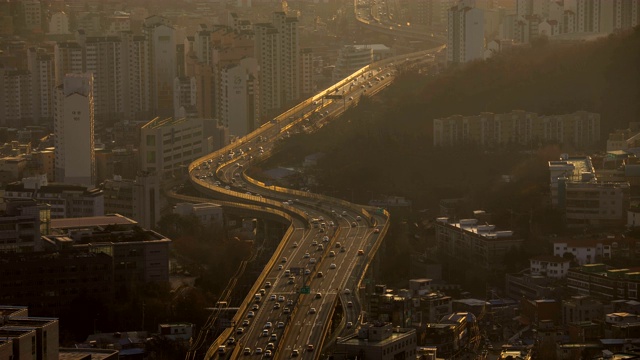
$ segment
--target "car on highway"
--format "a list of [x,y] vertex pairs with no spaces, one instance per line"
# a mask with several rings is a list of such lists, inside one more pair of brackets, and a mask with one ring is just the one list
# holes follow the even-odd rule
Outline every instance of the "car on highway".
[[316,309],[313,307],[311,308],[310,308],[308,313],[310,314],[314,314],[316,313]]
[[310,269],[305,269],[304,272],[305,275],[309,275],[311,273]]
[[257,355],[261,355],[263,353],[263,349],[259,347],[257,348],[256,348],[254,353]]
[[291,311],[292,310],[288,307],[286,307],[283,309],[283,313],[285,314],[289,314]]
[[345,247],[341,247],[340,251],[341,253],[346,252],[346,248]]
[[349,97],[348,100],[351,101],[353,100],[353,97]]
[[363,220],[362,219],[362,217],[358,215],[357,217],[356,215],[356,220],[359,221]]
[[266,322],[263,328],[264,329],[270,329],[272,327],[272,323],[270,322]]
[[268,281],[265,283],[265,288],[270,288],[272,285],[272,283]]
[[281,306],[280,303],[275,303],[273,307],[274,310],[276,310],[280,309]]
[[250,326],[250,320],[246,319],[244,321],[243,319],[242,326]]
[[357,223],[356,222],[352,222],[351,225],[351,227],[357,227]]
[[270,350],[266,350],[264,354],[264,357],[267,358],[271,358],[272,356],[272,351]]
[[309,261],[310,264],[315,264],[317,262],[316,258],[311,258]]
[[236,341],[237,340],[233,337],[231,337],[227,339],[227,344],[230,345],[234,345]]
[[314,351],[314,345],[312,344],[308,344],[307,347],[307,351],[310,352]]
[[291,357],[298,357],[299,355],[299,350],[295,349],[293,351],[292,349]]
[[273,350],[275,347],[274,343],[270,342],[269,342],[265,348],[267,350]]
[[281,260],[282,263],[286,263],[287,261],[287,257],[282,257]]
[[262,338],[263,337],[269,336],[269,332],[268,329],[264,329],[261,334]]
[[353,308],[353,303],[350,301],[347,302],[347,307],[351,308],[352,306]]
[[360,249],[358,251],[358,256],[363,256],[364,254],[364,250]]
[[335,257],[336,255],[335,251],[330,251],[329,253],[329,257]]
[[294,242],[293,245],[294,248],[298,247],[298,243],[296,242]]
[[322,278],[323,277],[323,273],[322,272],[318,272],[317,274],[317,278]]
[[277,324],[277,328],[284,328],[285,325],[284,322],[280,321],[282,322],[278,322]]
[[329,268],[332,269],[336,269],[336,264],[335,263],[331,263]]
[[345,295],[349,295],[351,294],[351,290],[347,288],[346,289],[345,288],[343,292]]
[[310,253],[306,252],[303,256],[303,258],[310,258]]
[[351,328],[353,325],[353,323],[351,322],[347,322],[346,324],[346,328]]
[[312,243],[312,246],[317,246],[318,244],[318,242],[314,240]]
[[319,291],[317,294],[316,292],[315,298],[317,299],[322,298],[322,295]]
[[277,301],[279,302],[283,302],[285,301],[285,297],[282,295],[279,296]]
[[323,242],[328,242],[330,240],[328,236],[323,236]]
[[252,311],[250,311],[247,313],[247,317],[250,318],[254,317],[255,315],[256,314]]
[[380,232],[380,229],[379,228],[375,228],[374,230],[374,234],[375,232],[376,234]]
[[239,335],[244,333],[244,328],[237,328],[236,333],[237,334]]
[[249,347],[245,347],[247,348],[244,348],[243,353],[243,355],[251,355],[251,353],[252,353],[250,348]]
[[279,266],[278,264],[277,270],[282,270],[283,269],[283,265],[281,263]]
[[255,311],[259,310],[259,306],[258,304],[254,304],[252,307],[252,310]]

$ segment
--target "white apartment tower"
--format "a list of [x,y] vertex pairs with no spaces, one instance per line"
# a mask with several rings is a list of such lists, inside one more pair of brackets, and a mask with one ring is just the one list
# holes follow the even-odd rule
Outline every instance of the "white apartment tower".
[[230,65],[222,69],[221,74],[221,98],[220,119],[224,125],[229,129],[229,134],[233,136],[243,136],[255,130],[259,125],[258,98],[258,64],[256,59],[252,58],[245,58],[235,65]]
[[149,50],[148,43],[145,36],[135,35],[130,32],[122,32],[120,35],[122,48],[120,52],[121,58],[120,70],[121,68],[120,80],[123,84],[122,89],[122,113],[126,119],[134,119],[147,118],[151,115],[150,110],[150,69]]
[[576,7],[576,32],[600,32],[601,4],[601,0],[577,0]]
[[54,124],[55,146],[55,180],[62,183],[80,185],[92,187],[95,181],[94,126],[93,79],[92,73],[86,74],[69,74],[64,77],[62,84],[56,87],[55,92]]
[[259,79],[260,93],[260,98],[259,111],[262,116],[268,116],[272,114],[281,107],[281,99],[280,84],[281,78],[278,57],[278,43],[279,41],[277,29],[271,24],[265,23],[254,24],[255,40],[255,53],[260,69]]
[[484,50],[484,19],[483,10],[466,6],[457,5],[449,9],[448,16],[447,63],[464,63],[483,58]]

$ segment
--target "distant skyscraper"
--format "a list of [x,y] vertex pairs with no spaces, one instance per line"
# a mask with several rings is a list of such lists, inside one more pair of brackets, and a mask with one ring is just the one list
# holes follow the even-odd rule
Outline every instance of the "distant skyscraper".
[[300,79],[301,71],[300,53],[297,17],[287,16],[285,12],[275,12],[272,23],[255,24],[254,28],[255,38],[255,53],[260,69],[260,113],[264,116],[271,116],[284,105],[292,103],[300,98],[301,92],[301,83]]
[[260,114],[263,116],[269,116],[274,114],[275,110],[279,109],[281,105],[280,80],[280,70],[278,58],[278,34],[277,30],[272,24],[264,23],[254,24],[255,38],[255,53],[260,69],[259,83],[260,89]]
[[27,53],[28,68],[31,75],[31,93],[32,99],[31,101],[33,118],[35,123],[45,122],[53,118],[53,89],[55,85],[53,56],[42,49],[30,48]]
[[82,185],[92,187],[95,181],[94,130],[93,76],[89,74],[68,74],[63,79],[63,83],[55,88],[55,112],[54,116],[55,154],[55,181],[64,183]]
[[279,38],[278,45],[279,46],[278,57],[281,79],[281,89],[283,105],[292,103],[300,98],[300,54],[298,24],[298,18],[293,16],[288,16],[283,12],[276,12],[273,16],[273,26],[277,29]]
[[168,19],[158,16],[153,16],[145,19],[144,30],[149,42],[150,78],[151,107],[153,112],[159,116],[163,117],[168,116],[173,116],[173,98],[174,80],[177,75],[176,31],[171,25]]
[[448,16],[447,62],[451,63],[463,63],[483,58],[484,48],[484,21],[483,10],[466,6],[457,5],[449,9]]

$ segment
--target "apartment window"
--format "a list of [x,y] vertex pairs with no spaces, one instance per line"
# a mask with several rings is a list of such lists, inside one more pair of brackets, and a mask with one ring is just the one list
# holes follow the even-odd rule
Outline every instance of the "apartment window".
[[146,138],[146,145],[149,146],[156,146],[155,135],[147,135]]

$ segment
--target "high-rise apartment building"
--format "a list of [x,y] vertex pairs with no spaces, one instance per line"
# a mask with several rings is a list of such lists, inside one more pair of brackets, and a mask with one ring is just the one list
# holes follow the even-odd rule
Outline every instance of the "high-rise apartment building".
[[275,12],[271,23],[254,24],[255,56],[260,67],[260,116],[267,117],[273,115],[283,106],[299,99],[301,94],[300,85],[301,68],[298,23],[297,17],[289,16],[284,12]]
[[300,67],[301,71],[300,81],[301,81],[300,89],[302,97],[308,97],[314,94],[314,77],[313,56],[313,52],[311,48],[302,48],[300,58],[301,63]]
[[31,74],[25,70],[19,70],[15,68],[0,68],[0,125],[12,127],[20,127],[31,122],[32,117],[31,94]]
[[456,115],[446,118],[434,119],[433,129],[434,135],[434,146],[452,146],[456,144],[471,143],[486,146],[512,144],[524,145],[542,142],[550,142],[570,144],[578,148],[584,148],[597,144],[600,140],[600,114],[579,111],[569,114],[545,116],[540,116],[534,113],[519,111],[513,111],[505,114],[484,113],[474,116],[465,116]]
[[122,84],[122,113],[125,119],[143,119],[148,118],[152,115],[150,101],[151,101],[150,80],[150,61],[149,46],[146,36],[135,35],[131,32],[120,32],[121,46],[120,80]]
[[601,0],[577,0],[576,5],[576,32],[600,32],[601,30],[600,22],[601,18]]
[[67,74],[64,78],[62,84],[56,87],[55,92],[54,132],[55,154],[55,178],[57,182],[93,186],[95,181],[94,126],[93,74]]
[[150,79],[151,108],[153,113],[162,117],[169,116],[173,116],[173,98],[174,80],[177,75],[177,68],[176,31],[171,25],[168,19],[158,16],[152,16],[144,20],[143,30],[147,37],[149,43]]
[[230,135],[241,137],[251,132],[259,127],[258,96],[258,66],[256,58],[247,58],[242,60],[236,65],[230,65],[222,69],[221,74],[221,95],[220,118],[223,125],[229,128]]
[[53,89],[55,85],[55,73],[53,56],[42,49],[30,48],[27,53],[28,68],[31,75],[31,96],[32,114],[34,121],[38,123],[45,122],[53,118]]
[[300,98],[300,50],[299,41],[298,18],[294,16],[289,16],[283,12],[277,12],[273,14],[273,26],[277,29],[279,40],[278,44],[279,48],[279,63],[281,78],[281,89],[283,105],[292,103]]
[[483,10],[462,5],[458,5],[449,9],[448,14],[447,53],[447,59],[448,63],[464,63],[483,58],[484,50],[484,15]]
[[279,62],[278,45],[279,39],[277,30],[272,24],[266,23],[254,24],[255,42],[255,55],[258,61],[260,68],[259,84],[260,88],[260,113],[264,118],[274,114],[276,110],[280,108],[281,104],[280,82],[281,80]]

